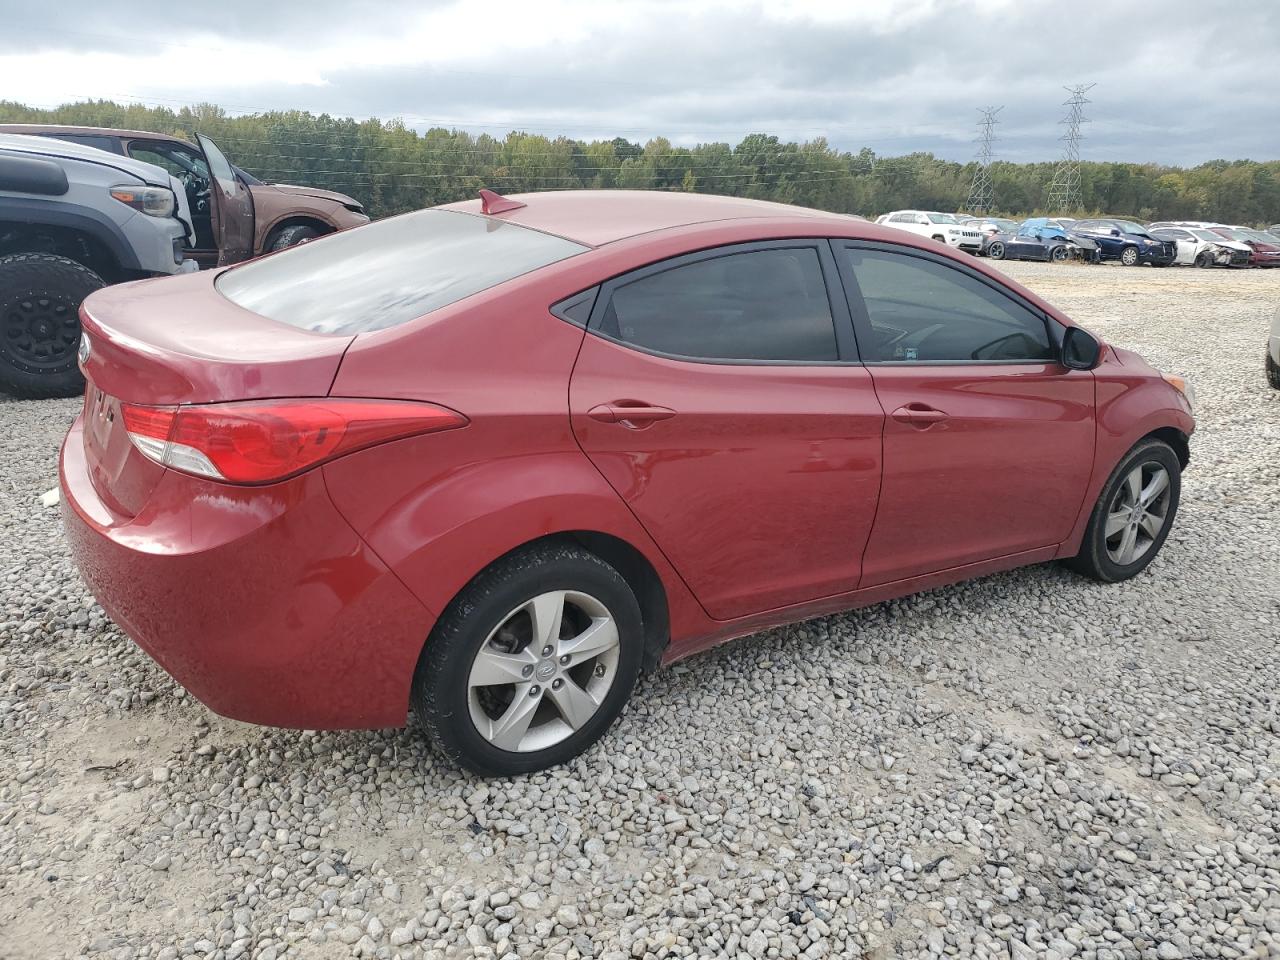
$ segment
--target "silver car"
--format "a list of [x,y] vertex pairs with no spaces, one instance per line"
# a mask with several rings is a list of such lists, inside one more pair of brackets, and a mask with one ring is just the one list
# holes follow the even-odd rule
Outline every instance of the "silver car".
[[1280,309],[1277,309],[1271,328],[1265,364],[1265,370],[1268,383],[1272,388],[1280,390]]
[[78,309],[85,296],[106,284],[191,271],[199,265],[186,255],[195,235],[184,186],[159,166],[82,145],[36,137],[0,134],[0,390],[23,397],[71,396],[84,388],[76,361],[80,338]]

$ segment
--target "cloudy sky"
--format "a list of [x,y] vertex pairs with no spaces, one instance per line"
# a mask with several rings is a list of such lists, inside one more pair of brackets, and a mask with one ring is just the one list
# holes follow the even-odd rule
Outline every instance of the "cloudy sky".
[[545,0],[462,2],[443,0],[231,0],[162,8],[117,0],[0,0],[0,97],[45,106],[93,96],[173,107],[210,100],[238,113],[290,107],[360,117],[400,118],[417,129],[441,125],[500,135],[512,129],[585,138],[666,136],[678,143],[736,141],[748,132],[768,132],[790,140],[824,136],[838,147],[894,155],[923,149],[960,161],[973,156],[979,106],[1002,105],[997,156],[1014,160],[1055,159],[1061,150],[1064,84],[1093,83],[1083,158],[1192,164],[1215,158],[1280,159],[1280,2],[1257,0],[1226,4],[1202,0],[1047,2],[1039,0],[778,0],[763,4],[693,0]]

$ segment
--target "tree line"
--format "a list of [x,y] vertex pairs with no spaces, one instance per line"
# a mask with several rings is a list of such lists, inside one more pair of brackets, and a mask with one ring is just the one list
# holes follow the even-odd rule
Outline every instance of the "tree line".
[[[823,137],[797,144],[764,134],[751,134],[737,144],[708,143],[682,148],[659,136],[642,145],[622,139],[587,141],[514,131],[501,138],[438,127],[419,133],[398,120],[360,120],[294,111],[233,115],[212,103],[178,109],[92,100],[44,110],[0,100],[0,122],[73,124],[146,130],[192,139],[196,131],[211,137],[238,166],[268,182],[290,182],[336,190],[358,198],[375,218],[474,196],[481,186],[507,193],[553,189],[627,188],[706,192],[771,200],[866,216],[904,207],[956,211],[964,205],[976,165],[944,160],[926,152],[888,158],[865,148],[855,152],[836,150]],[[1016,217],[1047,213],[1125,216],[1142,221],[1192,219],[1264,225],[1280,222],[1280,161],[1214,160],[1189,169],[1153,163],[1081,162],[1082,210],[1045,210],[1044,200],[1056,163],[993,162],[990,169],[997,211]]]

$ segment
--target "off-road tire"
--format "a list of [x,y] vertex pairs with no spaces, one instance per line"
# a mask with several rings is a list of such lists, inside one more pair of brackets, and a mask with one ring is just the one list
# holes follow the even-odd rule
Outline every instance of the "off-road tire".
[[[83,391],[84,384],[77,360],[80,330],[78,311],[85,297],[106,285],[97,273],[69,258],[45,253],[18,253],[0,257],[0,390],[25,398],[33,399],[75,395]],[[46,341],[52,344],[50,355],[42,360],[36,353]]]
[[265,252],[273,252],[287,248],[317,237],[321,235],[320,231],[313,227],[302,225],[294,225],[281,228],[274,232],[267,243]]
[[[1180,498],[1180,483],[1181,465],[1175,452],[1167,443],[1150,437],[1138,443],[1119,461],[1097,499],[1084,534],[1079,553],[1066,561],[1067,565],[1084,575],[1104,583],[1118,582],[1135,576],[1153,561],[1160,551],[1175,522]],[[1169,475],[1168,500],[1165,523],[1150,549],[1132,563],[1122,566],[1111,559],[1106,548],[1105,525],[1107,513],[1119,486],[1134,467],[1151,460],[1164,467]]]
[[[642,613],[633,591],[617,570],[592,553],[570,543],[552,542],[521,549],[499,560],[476,576],[446,608],[427,640],[416,669],[412,689],[412,709],[437,749],[449,760],[481,776],[509,776],[536,771],[563,763],[583,752],[607,731],[628,701],[641,668],[644,649]],[[468,677],[476,652],[511,610],[540,593],[563,589],[587,592],[605,604],[615,621],[621,645],[614,681],[594,716],[578,730],[548,749],[513,753],[494,746],[476,729],[468,707]]]

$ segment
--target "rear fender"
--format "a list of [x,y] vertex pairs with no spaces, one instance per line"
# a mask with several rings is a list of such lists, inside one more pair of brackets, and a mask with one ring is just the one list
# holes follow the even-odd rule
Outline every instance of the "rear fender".
[[438,615],[483,568],[520,546],[550,535],[589,532],[612,536],[634,547],[654,569],[666,593],[672,638],[704,634],[711,628],[704,612],[644,529],[580,451],[561,451],[469,463],[448,469],[407,491],[382,512],[369,508],[368,478],[424,462],[422,439],[439,448],[446,435],[388,444],[346,457],[322,467],[330,494],[337,507],[371,547],[425,606]]

